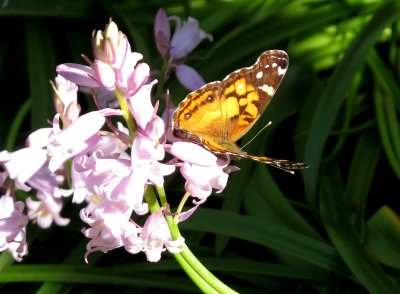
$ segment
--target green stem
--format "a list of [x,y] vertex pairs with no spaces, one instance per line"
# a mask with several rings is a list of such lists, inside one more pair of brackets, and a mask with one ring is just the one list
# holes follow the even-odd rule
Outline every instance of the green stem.
[[[237,293],[222,282],[211,273],[195,256],[186,245],[183,251],[179,253],[173,254],[175,258],[194,283],[205,293]],[[145,192],[144,197],[149,206],[150,212],[156,212],[161,208],[157,200],[154,190],[149,187]],[[171,215],[165,215],[165,217],[173,239],[176,240],[181,236],[178,226]],[[167,206],[166,194],[163,187],[156,187],[160,200],[163,206]]]
[[178,218],[178,217],[182,210],[184,206],[184,205],[189,197],[190,197],[191,194],[188,192],[186,192],[182,198],[182,200],[180,202],[176,211],[177,215],[175,217],[175,222]]
[[130,135],[130,136],[132,143],[135,137],[136,125],[136,124],[129,110],[129,108],[126,100],[122,93],[119,89],[115,89],[115,93],[119,103],[121,109],[123,113],[123,117],[127,124]]
[[156,190],[160,200],[162,206],[165,207],[168,205],[168,200],[167,202],[166,194],[164,188],[159,186],[155,186]]

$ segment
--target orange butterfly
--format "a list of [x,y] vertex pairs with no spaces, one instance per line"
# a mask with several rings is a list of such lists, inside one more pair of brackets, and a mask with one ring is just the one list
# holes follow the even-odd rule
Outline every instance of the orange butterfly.
[[198,144],[216,154],[226,154],[238,158],[247,158],[265,163],[292,173],[292,170],[306,168],[307,164],[261,156],[252,156],[241,150],[235,142],[245,135],[266,109],[282,80],[288,68],[288,55],[282,50],[271,50],[262,53],[254,65],[250,67],[242,68],[231,73],[223,80],[209,83],[197,90],[188,94],[178,107],[173,116],[173,134],[183,140]]

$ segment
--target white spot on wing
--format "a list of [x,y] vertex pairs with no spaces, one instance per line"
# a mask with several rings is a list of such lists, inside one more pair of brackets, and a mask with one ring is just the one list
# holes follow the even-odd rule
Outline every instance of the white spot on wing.
[[277,63],[273,62],[275,63],[272,63],[272,68],[273,68],[277,67]]
[[278,69],[278,75],[281,76],[285,74],[286,73],[286,69],[283,69],[283,68],[279,66]]
[[257,87],[261,90],[271,96],[274,95],[275,89],[273,87],[269,86],[266,84],[264,85],[259,87]]
[[257,79],[261,79],[263,75],[263,73],[264,72],[261,71],[257,72],[256,77]]

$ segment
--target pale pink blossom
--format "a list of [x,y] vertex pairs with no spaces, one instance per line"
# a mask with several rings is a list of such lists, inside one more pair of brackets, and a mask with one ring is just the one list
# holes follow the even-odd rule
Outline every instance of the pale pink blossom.
[[37,223],[39,227],[45,229],[49,228],[54,221],[57,225],[62,226],[69,224],[70,220],[66,218],[61,217],[60,213],[62,209],[63,205],[62,200],[55,198],[50,195],[46,194],[38,193],[38,201],[32,200],[31,196],[26,199],[26,203],[28,210],[28,215],[29,219],[33,220]]
[[191,91],[197,90],[205,84],[204,80],[197,71],[193,68],[184,64],[178,64],[175,68],[175,72],[178,79],[181,84],[186,88]]
[[123,202],[114,201],[110,201],[101,195],[97,194],[95,203],[81,210],[80,215],[82,221],[86,222],[90,227],[82,231],[87,238],[91,239],[86,247],[87,251],[85,257],[86,262],[89,254],[95,251],[99,251],[106,252],[124,245],[122,239],[125,234],[125,231],[128,224],[131,211]]
[[174,165],[170,164],[166,164],[158,162],[164,159],[165,155],[164,145],[160,142],[164,136],[165,127],[162,119],[157,116],[153,116],[152,120],[148,124],[143,134],[139,133],[133,143],[131,156],[132,158],[132,163],[146,173],[148,180],[158,186],[162,186],[164,182],[163,177],[172,173],[175,169]]
[[123,93],[125,97],[130,97],[136,94],[140,90],[142,86],[148,84],[148,80],[150,76],[150,67],[145,63],[138,63],[138,61],[144,57],[140,53],[132,52],[128,54],[123,64],[116,73],[117,79],[117,85],[119,90]]
[[74,83],[65,79],[65,78],[59,75],[55,79],[55,84],[52,84],[54,92],[53,98],[56,112],[60,114],[62,120],[65,125],[68,125],[79,117],[80,111],[80,107],[77,102],[77,98],[78,86]]
[[142,251],[144,242],[143,241],[139,236],[140,232],[141,232],[142,228],[132,221],[129,221],[126,226],[122,240],[124,247],[126,251],[132,254],[134,254],[138,253]]
[[139,237],[143,240],[143,249],[142,249],[145,253],[148,261],[153,262],[159,261],[161,257],[161,253],[167,249],[170,253],[177,253],[181,252],[184,248],[184,238],[180,236],[177,240],[173,240],[167,223],[161,209],[159,211],[151,214],[147,219],[143,227]]
[[97,81],[98,81],[100,86],[108,90],[114,90],[116,85],[116,75],[114,69],[108,64],[100,60],[95,60],[92,64],[92,68],[94,69],[95,73],[95,77]]
[[[183,21],[177,16],[170,16],[168,19],[164,10],[160,9],[157,13],[155,21],[154,34],[158,50],[163,56],[167,56],[170,61],[181,61],[192,51],[198,46],[200,42],[207,38],[211,41],[212,40],[212,36],[206,33],[201,29],[199,28],[199,24],[197,20],[191,17],[188,18],[187,21]],[[173,35],[171,39],[171,32],[169,20],[175,21],[176,27]]]
[[58,198],[70,196],[73,192],[73,190],[60,188],[60,186],[64,183],[65,177],[61,174],[55,174],[50,171],[47,166],[44,166],[36,172],[27,182],[27,183],[31,188],[35,189],[38,193],[50,196],[51,197]]
[[94,58],[112,66],[112,68],[120,68],[125,61],[126,55],[130,53],[131,48],[129,43],[125,35],[120,31],[115,23],[110,19],[109,23],[105,27],[104,31],[99,30],[93,34],[92,39],[92,46],[93,50]]
[[175,142],[169,146],[168,151],[170,153],[182,161],[201,166],[210,166],[215,165],[217,161],[217,157],[212,153],[198,145],[190,142],[177,141],[179,142]]
[[227,183],[228,178],[228,174],[224,172],[223,168],[226,167],[226,163],[221,165],[217,164],[213,166],[201,166],[192,164],[185,162],[182,166],[180,170],[183,176],[186,180],[185,186],[185,190],[191,193],[192,196],[200,199],[200,202],[204,202],[207,198],[212,193],[212,189],[216,189],[218,193],[222,192],[225,187]]
[[39,147],[27,147],[21,149],[14,152],[10,152],[4,151],[0,152],[0,163],[2,163],[7,171],[10,178],[22,184],[23,184],[28,180],[46,163],[47,159],[47,155],[45,150]]
[[110,20],[104,31],[98,31],[92,35],[92,42],[94,57],[94,61],[90,61],[86,56],[85,59],[89,64],[88,66],[78,64],[68,63],[59,65],[56,70],[62,76],[78,85],[93,88],[102,88],[108,91],[113,91],[117,88],[126,98],[131,97],[137,93],[142,87],[146,85],[149,77],[150,67],[146,64],[137,62],[144,57],[139,53],[131,52],[131,47],[125,35],[119,31],[115,23]]
[[23,256],[27,254],[28,250],[26,240],[26,226],[28,222],[28,217],[23,214],[24,204],[22,201],[15,202],[12,196],[8,195],[3,195],[0,199],[0,252],[6,250],[10,252],[15,260],[21,261]]
[[95,70],[89,66],[79,64],[71,63],[67,63],[56,66],[56,72],[63,77],[68,80],[80,86],[84,86],[92,88],[98,87],[102,86],[100,82],[97,77]]
[[157,48],[161,55],[165,57],[167,56],[170,46],[171,31],[169,23],[167,14],[166,14],[164,9],[159,9],[156,15],[155,23],[154,28],[154,38],[156,41]]
[[[93,111],[81,116],[75,121],[64,129],[52,137],[47,147],[47,150],[50,157],[49,167],[50,171],[54,172],[67,160],[78,154],[83,152],[95,146],[100,139],[99,131],[105,122],[105,116],[112,115],[121,115],[121,112],[113,109],[103,109],[99,111]],[[54,126],[58,128],[56,121]]]
[[74,157],[71,171],[72,185],[74,192],[72,203],[81,203],[88,197],[95,193],[95,188],[104,189],[110,183],[117,182],[120,177],[126,174],[129,168],[130,158],[128,154],[125,151],[127,147],[124,143],[115,136],[111,135],[102,135],[98,143],[94,146],[91,154]]
[[148,211],[147,204],[143,204],[143,194],[147,179],[144,174],[137,171],[132,171],[130,158],[125,155],[121,157],[119,154],[103,154],[102,150],[97,150],[90,155],[82,157],[79,161],[75,161],[73,168],[74,181],[79,180],[74,186],[78,184],[80,188],[77,192],[81,194],[80,199],[86,198],[100,190],[109,200],[123,202],[128,206],[135,210],[136,213],[143,214]]
[[175,142],[169,147],[168,152],[184,162],[180,166],[181,173],[186,180],[185,186],[185,190],[195,197],[199,199],[199,202],[195,201],[193,203],[203,203],[215,188],[218,194],[223,191],[227,183],[230,172],[237,170],[237,168],[232,166],[228,166],[229,162],[229,158],[224,159],[218,158],[212,153],[197,145],[189,142]]
[[134,94],[127,99],[129,108],[137,124],[141,130],[144,130],[154,115],[155,109],[151,102],[151,91],[152,87],[157,81],[155,80],[149,84],[144,85]]
[[169,20],[174,20],[176,23],[176,27],[173,35],[171,41],[170,54],[170,58],[174,60],[181,60],[187,56],[191,51],[198,46],[200,42],[207,38],[212,42],[212,36],[206,33],[201,29],[199,28],[199,24],[197,20],[191,17],[188,18],[187,21],[182,21],[179,17],[175,16],[171,16]]
[[41,128],[35,131],[29,135],[26,141],[26,145],[30,147],[36,147],[45,148],[47,145],[51,137],[61,131],[59,124],[59,119],[60,115],[56,115],[53,121],[53,128]]
[[148,211],[148,204],[143,201],[143,197],[147,182],[148,178],[146,171],[138,168],[131,168],[127,171],[129,172],[124,176],[119,178],[119,181],[115,181],[109,184],[107,188],[108,193],[111,200],[116,201],[120,201],[126,203],[135,213],[139,215],[145,215]]

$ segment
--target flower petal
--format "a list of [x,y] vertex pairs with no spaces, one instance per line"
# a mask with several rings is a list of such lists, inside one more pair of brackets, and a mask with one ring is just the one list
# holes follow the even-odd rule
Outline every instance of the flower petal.
[[193,143],[187,142],[174,142],[168,151],[170,153],[183,161],[201,166],[212,166],[216,164],[217,158],[214,154],[199,146]]
[[176,68],[175,72],[180,83],[186,88],[191,91],[198,89],[205,84],[205,82],[198,72],[193,68],[189,66],[183,64],[179,64]]
[[161,55],[165,57],[168,53],[170,44],[169,44],[171,36],[171,31],[167,15],[164,9],[159,9],[159,10],[156,15],[154,30],[154,37],[156,42],[157,48]]
[[95,75],[95,71],[91,67],[79,64],[69,63],[58,65],[56,69],[57,73],[64,77],[66,79],[76,84],[81,86],[94,87],[100,87],[99,83],[94,79]]

